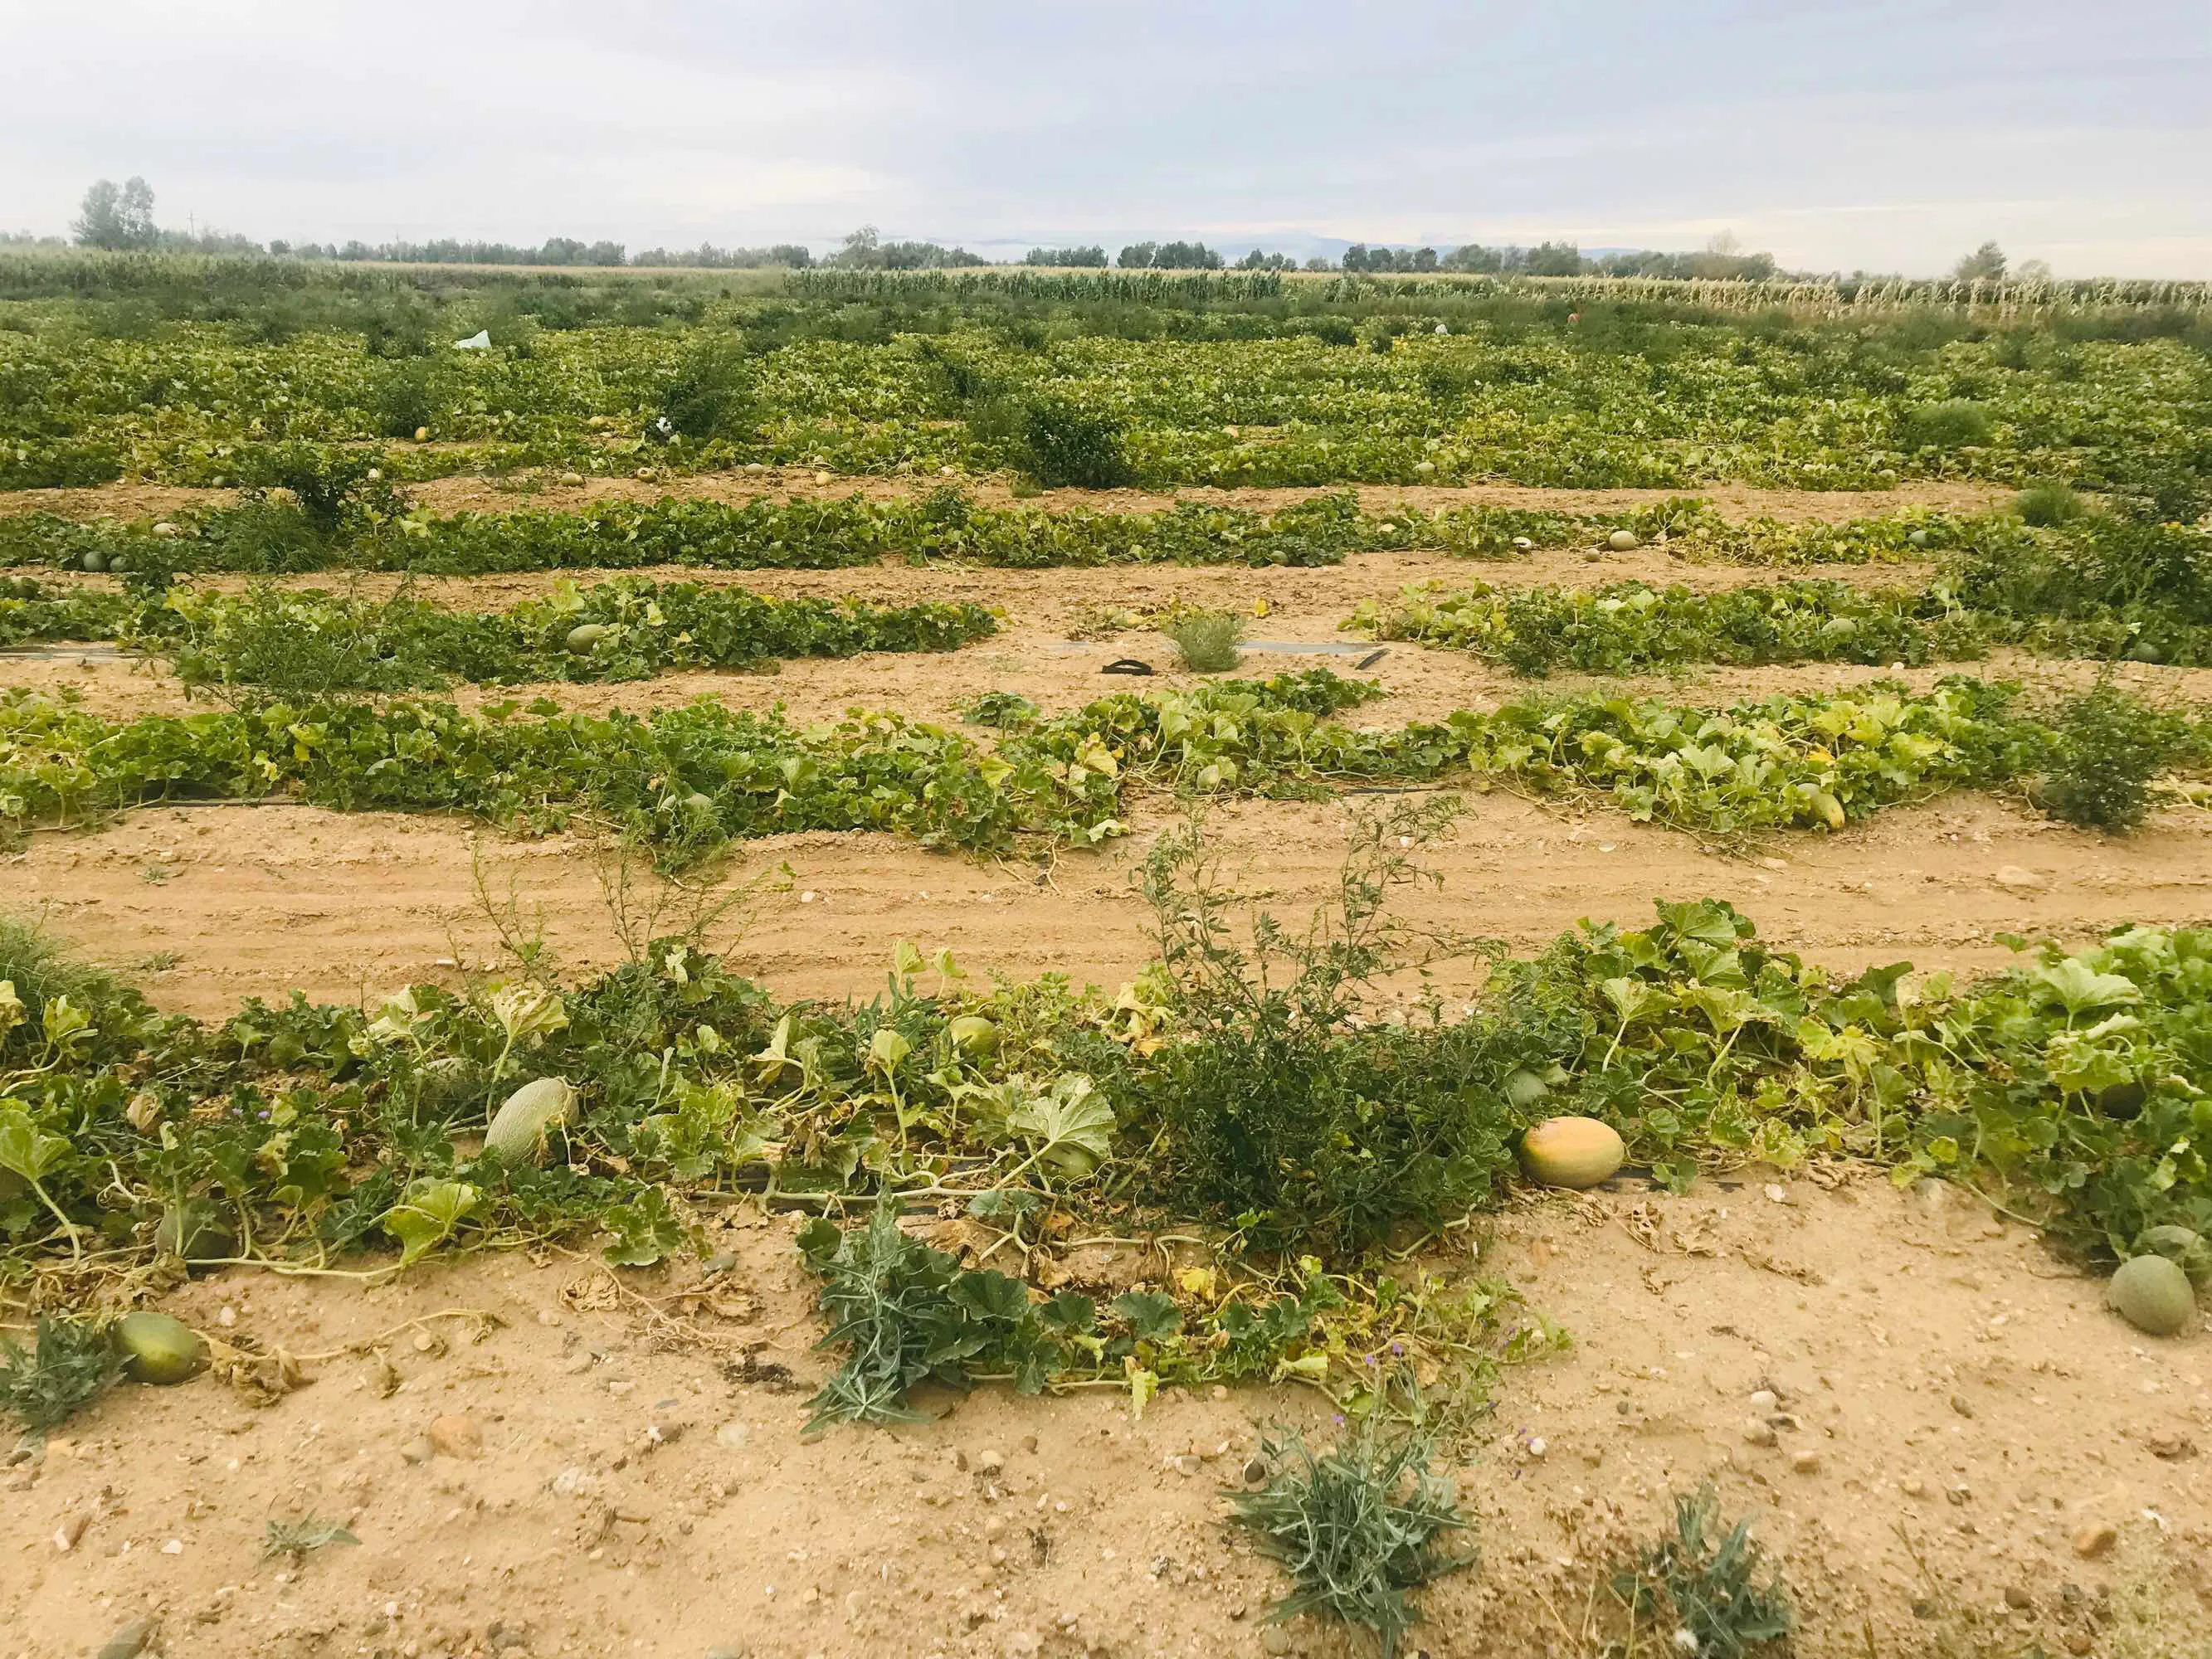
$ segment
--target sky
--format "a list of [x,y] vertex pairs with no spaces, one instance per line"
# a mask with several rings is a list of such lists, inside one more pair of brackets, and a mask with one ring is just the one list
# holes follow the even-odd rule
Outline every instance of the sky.
[[1198,237],[1235,255],[1254,246],[1306,252],[1316,238],[1449,247],[1467,241],[1693,249],[1724,231],[1793,269],[1937,272],[1987,239],[2062,274],[2212,278],[2212,0],[0,0],[0,33],[13,62],[0,112],[0,228],[64,233],[93,179],[145,176],[161,223],[309,240],[612,239],[633,248],[802,241],[824,251],[856,225],[1006,255],[1031,246]]

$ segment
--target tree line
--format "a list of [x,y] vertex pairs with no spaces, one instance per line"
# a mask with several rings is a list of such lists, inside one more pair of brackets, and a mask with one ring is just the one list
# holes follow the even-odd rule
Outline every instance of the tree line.
[[[154,191],[142,176],[121,184],[101,179],[88,189],[71,232],[79,246],[115,250],[159,249],[338,261],[569,266],[909,270],[979,266],[992,263],[963,247],[923,240],[885,240],[875,226],[864,226],[845,236],[836,251],[819,258],[804,244],[721,248],[708,241],[687,251],[656,246],[630,253],[622,243],[555,236],[537,246],[462,240],[323,242],[272,240],[264,246],[234,233],[161,228],[154,219]],[[1693,253],[1631,249],[1590,256],[1570,241],[1545,241],[1532,246],[1467,244],[1445,250],[1352,244],[1339,259],[1295,257],[1256,247],[1236,260],[1198,240],[1143,241],[1123,246],[1110,259],[1103,245],[1031,247],[1020,262],[1031,266],[1164,270],[1307,270],[1378,274],[1445,272],[1758,281],[1780,275],[1771,253],[1744,251],[1733,236],[1723,234]],[[2008,272],[2007,255],[1989,241],[1960,261],[1950,274],[1958,280],[2002,280]],[[2019,280],[2048,279],[2049,266],[2031,259],[2010,271]],[[52,240],[0,233],[0,242],[30,246]]]

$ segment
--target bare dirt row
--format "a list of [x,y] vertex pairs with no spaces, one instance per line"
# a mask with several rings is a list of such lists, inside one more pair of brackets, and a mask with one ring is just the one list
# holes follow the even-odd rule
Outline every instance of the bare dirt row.
[[[1371,1654],[1339,1630],[1265,1622],[1282,1577],[1224,1522],[1223,1492],[1285,1425],[1331,1434],[1326,1401],[1293,1388],[1167,1391],[1138,1419],[1116,1393],[1043,1401],[925,1391],[918,1425],[807,1433],[805,1397],[826,1374],[787,1217],[709,1212],[714,1264],[623,1276],[560,1251],[425,1267],[374,1286],[229,1272],[168,1298],[193,1323],[305,1355],[306,1388],[258,1409],[206,1380],[181,1390],[125,1389],[12,1478],[0,1520],[7,1653],[75,1656],[146,1620],[160,1654],[239,1659],[600,1659],[902,1655],[990,1659]],[[2198,1448],[2212,1442],[2203,1344],[2142,1346],[2031,1237],[1951,1188],[1753,1176],[1680,1200],[1619,1191],[1519,1206],[1459,1238],[1573,1339],[1566,1352],[1503,1373],[1496,1407],[1450,1468],[1474,1521],[1480,1564],[1431,1588],[1413,1645],[1441,1659],[1592,1656],[1606,1563],[1669,1525],[1669,1496],[1709,1480],[1785,1565],[1800,1605],[1802,1659],[1976,1654],[2196,1655],[2212,1527]],[[1164,1279],[1173,1258],[1102,1245],[1066,1251],[1056,1270],[1102,1293]],[[360,1541],[291,1564],[261,1555],[264,1522],[311,1515],[344,1524]]]
[[[1881,491],[1808,491],[1714,483],[1686,489],[1624,489],[1576,490],[1501,483],[1218,489],[1196,486],[1172,491],[1056,489],[1017,496],[1008,479],[995,476],[878,477],[835,474],[802,467],[762,468],[665,477],[594,477],[569,486],[558,473],[529,472],[498,478],[458,475],[406,485],[410,498],[436,512],[571,509],[596,501],[679,498],[741,502],[764,496],[780,500],[842,498],[857,493],[878,500],[908,499],[952,483],[985,506],[1123,512],[1164,511],[1178,500],[1264,512],[1350,487],[1367,508],[1501,506],[1586,514],[1624,511],[1687,495],[1698,495],[1732,518],[1769,517],[1784,521],[1841,522],[1923,506],[1963,513],[1990,509],[2009,497],[2010,490],[1970,481],[1915,481]],[[0,515],[44,511],[70,518],[157,516],[230,503],[236,490],[146,483],[118,483],[84,488],[0,491]]]

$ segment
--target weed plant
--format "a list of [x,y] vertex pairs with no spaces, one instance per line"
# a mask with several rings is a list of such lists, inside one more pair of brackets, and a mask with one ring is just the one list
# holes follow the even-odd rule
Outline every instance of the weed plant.
[[1449,829],[1457,803],[1443,800],[1358,819],[1334,896],[1300,933],[1256,911],[1239,941],[1231,890],[1195,824],[1162,838],[1146,863],[1142,885],[1183,1039],[1163,1051],[1149,1094],[1161,1128],[1160,1194],[1248,1233],[1260,1247],[1352,1254],[1385,1240],[1401,1224],[1431,1225],[1486,1200],[1508,1164],[1510,1122],[1498,1097],[1485,1090],[1470,1028],[1443,1026],[1431,1006],[1421,1027],[1368,1023],[1383,981],[1412,975],[1460,944],[1416,932],[1389,912],[1395,890],[1428,879],[1419,858]]
[[1786,1641],[1796,1626],[1791,1596],[1778,1574],[1771,1571],[1746,1519],[1729,1525],[1720,1521],[1717,1496],[1710,1486],[1675,1498],[1674,1534],[1641,1551],[1634,1563],[1615,1577],[1612,1588],[1638,1628],[1686,1632],[1691,1641],[1672,1638],[1684,1650],[1707,1659],[1747,1659]]
[[1433,1472],[1431,1444],[1419,1432],[1392,1431],[1379,1416],[1361,1419],[1328,1450],[1316,1454],[1297,1432],[1264,1445],[1263,1455],[1278,1468],[1263,1488],[1230,1494],[1237,1522],[1258,1534],[1262,1548],[1281,1562],[1296,1588],[1273,1611],[1279,1620],[1312,1612],[1332,1616],[1373,1633],[1384,1659],[1391,1659],[1418,1617],[1408,1594],[1473,1562],[1473,1554],[1449,1553],[1443,1540],[1473,1524],[1459,1507],[1450,1485]]
[[2140,827],[2148,814],[2152,784],[2183,743],[2185,728],[2175,717],[2128,695],[2106,678],[2089,691],[2063,704],[2055,715],[2057,742],[2052,767],[2041,783],[2040,799],[2055,816],[2076,826],[2120,835]]
[[1194,672],[1210,674],[1234,672],[1242,661],[1241,643],[1247,626],[1241,614],[1224,611],[1191,610],[1171,615],[1158,623],[1158,631],[1174,644],[1185,667]]
[[11,1339],[0,1338],[0,1404],[26,1433],[41,1437],[96,1401],[119,1378],[121,1364],[105,1326],[98,1322],[44,1315],[38,1320],[34,1345],[27,1351]]

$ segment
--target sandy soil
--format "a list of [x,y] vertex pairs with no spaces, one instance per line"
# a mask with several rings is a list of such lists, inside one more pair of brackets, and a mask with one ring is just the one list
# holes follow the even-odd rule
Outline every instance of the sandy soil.
[[[929,1422],[894,1431],[805,1434],[805,1396],[826,1372],[785,1218],[717,1206],[703,1214],[727,1268],[706,1286],[697,1261],[623,1277],[562,1252],[431,1265],[397,1280],[226,1274],[179,1289],[166,1304],[204,1328],[307,1353],[311,1387],[258,1410],[206,1379],[171,1393],[126,1388],[46,1449],[0,1467],[0,1659],[80,1656],[141,1618],[173,1659],[512,1659],[902,1655],[1007,1659],[1369,1652],[1338,1633],[1261,1622],[1283,1579],[1223,1524],[1221,1492],[1272,1424],[1328,1427],[1325,1401],[1289,1388],[1163,1398],[1138,1422],[1118,1395],[926,1397]],[[1485,1563],[1431,1591],[1418,1645],[1436,1656],[1596,1656],[1586,1622],[1603,1560],[1666,1523],[1668,1495],[1707,1477],[1783,1558],[1804,1611],[1802,1656],[2203,1655],[2212,1508],[2196,1449],[2212,1441],[2203,1334],[2155,1343],[2125,1328],[2030,1235],[1948,1188],[1899,1194],[1875,1176],[1744,1171],[1680,1200],[1640,1188],[1523,1204],[1456,1235],[1574,1336],[1571,1352],[1502,1375],[1495,1413],[1457,1454]],[[138,978],[162,1006],[220,1018],[247,996],[373,1000],[414,979],[455,983],[501,964],[497,908],[544,937],[572,974],[618,960],[623,945],[587,841],[514,839],[459,820],[276,805],[142,809],[86,833],[41,833],[0,859],[0,899]],[[1616,814],[1491,793],[1472,797],[1422,920],[1531,949],[1583,916],[1642,923],[1654,896],[1730,897],[1776,942],[1844,969],[1906,957],[1927,969],[2001,967],[2004,932],[2081,942],[2122,921],[2212,921],[2212,814],[2177,809],[2124,842],[2073,832],[2006,801],[1961,795],[1730,855]],[[1328,570],[729,573],[764,592],[973,599],[1006,608],[1006,633],[957,653],[793,663],[775,676],[685,675],[635,685],[545,687],[569,707],[651,708],[702,694],[819,717],[859,704],[946,719],[983,690],[1019,690],[1050,708],[1188,678],[1102,678],[1109,658],[1170,659],[1157,635],[1068,640],[1098,608],[1267,603],[1257,635],[1328,644],[1356,601],[1423,579],[1594,581],[1634,574],[1714,585],[1769,574],[1682,566],[1647,550],[1595,564],[1552,554],[1512,566],[1379,554]],[[1052,866],[963,861],[885,836],[807,834],[751,843],[724,882],[788,864],[790,885],[759,898],[737,957],[782,997],[873,995],[896,939],[951,946],[969,969],[1118,983],[1150,957],[1134,865],[1176,809],[1140,799],[1129,841]],[[1212,831],[1258,900],[1299,917],[1329,886],[1351,802],[1218,805]],[[1391,695],[1356,718],[1396,723],[1534,690],[1462,655],[1398,645],[1371,670]],[[190,707],[156,665],[78,651],[0,656],[0,685],[70,686],[108,714]],[[1695,699],[1861,684],[1876,671],[1822,665],[1641,682]],[[347,1522],[362,1540],[293,1565],[260,1556],[264,1522],[309,1513]],[[1122,1289],[1162,1263],[1096,1247],[1060,1264],[1080,1283]],[[506,605],[555,577],[418,584],[449,604]],[[2212,674],[2124,665],[2124,678],[2153,695],[2212,698]],[[2164,1632],[2130,1646],[2128,1586],[2166,1587]],[[1981,670],[2078,686],[2096,669],[2003,656]],[[1251,672],[1352,660],[1257,650]],[[495,1314],[499,1328],[432,1318],[454,1308]]]
[[[462,475],[406,485],[411,497],[439,512],[565,509],[604,500],[708,499],[741,502],[761,495],[805,500],[863,494],[875,499],[898,499],[955,482],[983,504],[1117,512],[1159,511],[1179,499],[1265,511],[1333,491],[1334,488],[1191,488],[1164,494],[1135,490],[1054,489],[1017,500],[1005,478],[836,476],[805,468],[764,468],[646,480],[626,477],[592,477],[579,486],[563,486],[556,471],[495,479]],[[1832,522],[1889,514],[1916,504],[1959,512],[1981,511],[2010,498],[2002,487],[1969,482],[1923,480],[1881,491],[1809,491],[1717,484],[1682,490],[1638,489],[1574,490],[1507,484],[1449,486],[1360,485],[1354,491],[1370,510],[1402,503],[1422,507],[1493,505],[1585,513],[1622,511],[1689,495],[1703,497],[1729,517]],[[0,491],[0,514],[47,512],[74,518],[154,516],[232,501],[235,491],[145,483],[119,483],[87,488]]]
[[[13,909],[44,909],[57,931],[120,968],[153,963],[145,988],[163,1006],[221,1016],[244,997],[300,988],[316,999],[379,998],[404,983],[503,966],[489,911],[509,905],[575,970],[619,961],[622,949],[592,848],[572,837],[514,841],[459,819],[347,813],[286,805],[260,807],[147,808],[93,834],[40,836],[1,866]],[[1728,896],[1775,942],[1844,969],[1905,958],[1923,968],[1995,969],[2011,958],[1995,937],[2006,931],[2084,942],[2123,922],[2212,921],[2212,814],[2178,811],[2133,838],[2114,842],[2063,828],[2012,804],[1967,796],[1889,811],[1838,836],[1779,837],[1761,859],[1731,858],[1674,832],[1495,793],[1471,798],[1458,836],[1433,861],[1444,884],[1416,913],[1437,926],[1535,947],[1585,916],[1640,926],[1656,896]],[[1160,800],[1138,814],[1133,836],[1102,854],[1066,854],[1048,873],[1024,863],[975,863],[889,836],[814,832],[749,842],[729,878],[790,866],[791,890],[761,897],[738,956],[784,995],[871,996],[879,989],[894,940],[950,946],[969,968],[1026,976],[1052,969],[1112,988],[1149,960],[1146,913],[1132,883],[1152,837],[1178,817]],[[1344,804],[1224,803],[1209,814],[1211,834],[1278,914],[1302,919],[1332,883],[1347,820]],[[2026,872],[2033,885],[2000,884],[1998,872]]]
[[[1262,1623],[1284,1581],[1224,1520],[1223,1492],[1268,1432],[1286,1423],[1328,1432],[1319,1397],[1284,1389],[1168,1392],[1138,1421],[1117,1394],[1023,1401],[998,1390],[923,1395],[924,1423],[806,1434],[806,1395],[824,1375],[787,1218],[724,1210],[709,1217],[724,1271],[708,1285],[696,1266],[616,1276],[581,1256],[506,1257],[426,1267],[395,1282],[344,1285],[233,1273],[181,1289],[166,1304],[204,1329],[307,1354],[306,1388],[259,1410],[204,1378],[173,1391],[126,1387],[7,1477],[0,1518],[0,1650],[40,1659],[82,1655],[137,1620],[158,1621],[150,1650],[181,1659],[783,1656],[1196,1656],[1371,1653],[1337,1632]],[[1483,1563],[1432,1588],[1415,1644],[1438,1658],[1597,1653],[1583,1632],[1605,1561],[1667,1524],[1668,1496],[1706,1480],[1787,1564],[1802,1616],[1800,1656],[2197,1652],[2212,1515],[2197,1449],[2212,1436],[2202,1337],[2148,1343],[2099,1306],[2099,1289],[1961,1194],[1756,1172],[1680,1200],[1630,1190],[1527,1204],[1480,1237],[1482,1270],[1507,1274],[1574,1340],[1571,1352],[1502,1374],[1493,1414],[1454,1451]],[[345,1523],[360,1540],[291,1563],[261,1554],[264,1522],[310,1515]],[[1161,1271],[1158,1258],[1092,1246],[1061,1263],[1077,1282],[1109,1291]],[[2124,1647],[2129,1587],[2161,1585],[2167,1606],[2152,1641]]]

